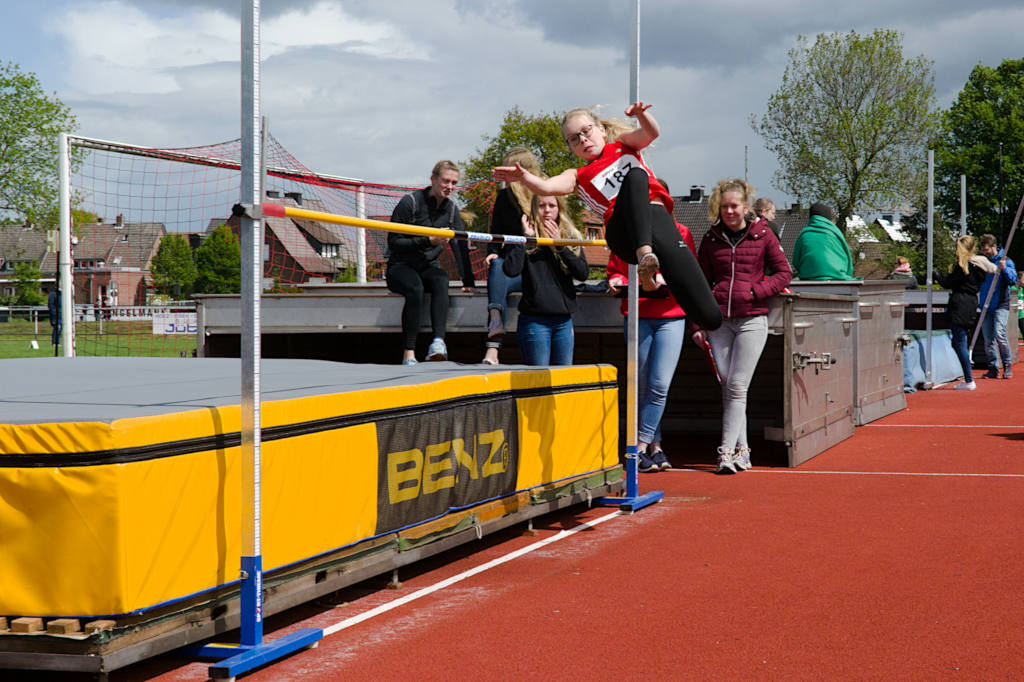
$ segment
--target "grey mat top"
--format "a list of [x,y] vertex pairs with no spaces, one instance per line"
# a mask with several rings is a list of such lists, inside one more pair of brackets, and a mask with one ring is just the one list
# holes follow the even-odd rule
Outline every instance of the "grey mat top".
[[[15,424],[78,421],[110,422],[117,419],[157,415],[241,403],[240,359],[210,358],[130,358],[87,357],[79,358],[0,359],[0,424]],[[538,367],[506,366],[465,365],[449,362],[422,363],[416,366],[353,364],[314,360],[282,359],[265,359],[261,362],[260,385],[263,402],[392,386],[419,384],[455,377]]]

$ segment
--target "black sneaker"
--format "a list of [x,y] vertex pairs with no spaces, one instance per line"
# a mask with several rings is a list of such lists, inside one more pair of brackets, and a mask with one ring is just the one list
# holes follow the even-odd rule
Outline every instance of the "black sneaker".
[[647,473],[660,471],[660,466],[645,452],[638,452],[638,472]]
[[995,379],[999,379],[999,373],[998,369],[991,368],[983,374],[981,378]]
[[667,470],[671,468],[671,466],[663,450],[659,449],[651,453],[651,459],[653,460],[654,464],[658,466],[660,470]]

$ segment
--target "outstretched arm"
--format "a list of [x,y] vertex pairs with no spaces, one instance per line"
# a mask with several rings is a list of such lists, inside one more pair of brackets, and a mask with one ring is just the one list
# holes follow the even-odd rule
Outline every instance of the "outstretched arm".
[[655,119],[647,111],[652,105],[639,101],[630,105],[625,111],[626,116],[636,117],[639,127],[621,134],[618,139],[622,143],[636,150],[640,150],[651,144],[660,134],[660,128]]
[[506,182],[520,182],[534,193],[543,196],[557,196],[570,194],[576,189],[577,173],[576,169],[567,169],[560,174],[550,178],[542,178],[524,169],[518,163],[513,167],[495,167],[492,172],[495,180]]

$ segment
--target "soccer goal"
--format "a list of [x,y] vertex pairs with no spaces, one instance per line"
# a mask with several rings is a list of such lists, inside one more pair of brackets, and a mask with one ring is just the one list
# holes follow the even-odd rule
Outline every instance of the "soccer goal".
[[[65,355],[190,355],[195,346],[194,306],[187,298],[193,293],[237,293],[238,259],[224,238],[228,229],[237,245],[238,223],[231,210],[239,195],[241,150],[239,140],[198,147],[164,149],[67,135],[62,190],[67,207],[74,310],[65,317],[71,342],[65,344]],[[266,218],[264,230],[264,291],[290,292],[307,283],[382,281],[386,256],[386,234],[343,225],[284,218]],[[305,167],[272,136],[266,138],[264,185],[267,202],[315,211],[387,221],[399,199],[413,188],[316,173]],[[191,256],[192,265],[180,261]],[[454,262],[445,264],[454,273]]]

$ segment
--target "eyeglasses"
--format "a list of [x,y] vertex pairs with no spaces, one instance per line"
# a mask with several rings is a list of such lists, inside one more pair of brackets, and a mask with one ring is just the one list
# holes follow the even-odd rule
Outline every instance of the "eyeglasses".
[[589,123],[582,128],[579,132],[570,136],[566,140],[567,144],[571,147],[582,143],[585,138],[588,139],[595,127],[595,123]]

